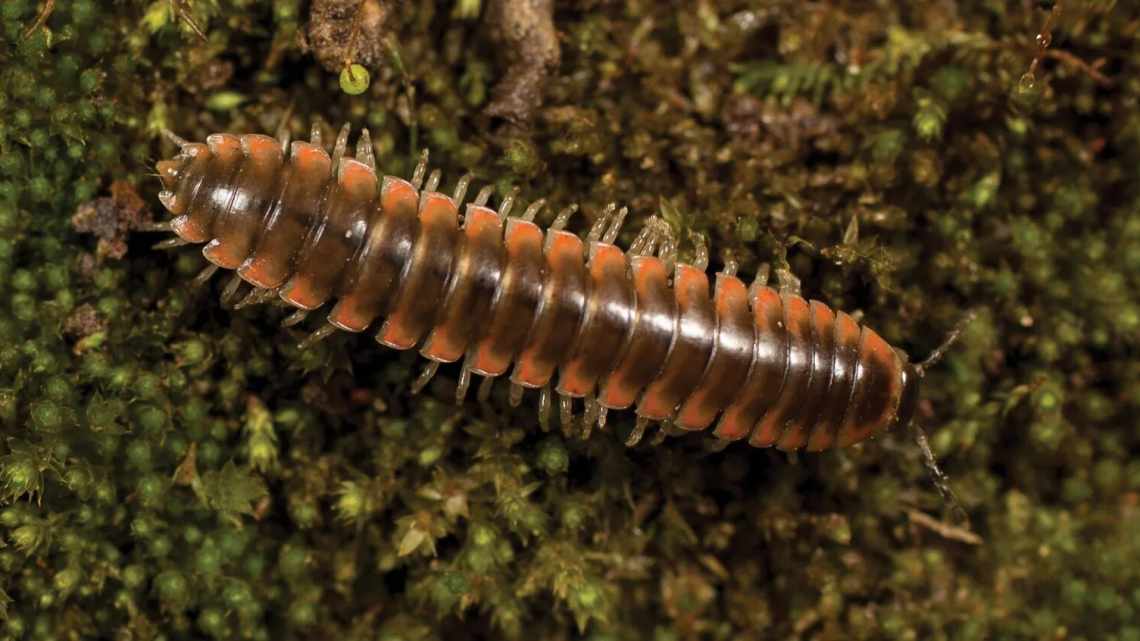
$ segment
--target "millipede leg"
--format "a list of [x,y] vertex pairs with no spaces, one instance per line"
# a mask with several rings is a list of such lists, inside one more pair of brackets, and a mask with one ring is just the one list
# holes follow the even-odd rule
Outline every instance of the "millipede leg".
[[573,398],[566,395],[560,395],[559,402],[559,407],[560,413],[559,415],[563,433],[569,437],[570,429],[573,422]]
[[500,220],[505,220],[510,214],[517,199],[519,191],[518,187],[513,187],[500,205],[499,210],[499,214]]
[[213,264],[210,264],[197,274],[192,281],[192,287],[201,287],[218,271],[219,267]]
[[159,242],[152,246],[152,249],[159,250],[168,250],[188,245],[189,243],[181,238],[175,237]]
[[662,221],[657,225],[663,237],[657,249],[657,255],[665,264],[667,270],[672,272],[677,256],[677,243],[667,223]]
[[726,449],[733,441],[713,437],[715,438],[708,438],[702,442],[703,447],[706,452],[712,454],[718,453]]
[[517,407],[520,405],[525,389],[522,385],[511,381],[509,389],[509,402],[511,407]]
[[291,139],[291,134],[289,128],[289,122],[294,110],[294,103],[291,101],[280,119],[274,138],[280,143],[283,156],[287,156],[288,151]]
[[453,193],[452,197],[457,207],[461,207],[466,196],[470,183],[473,178],[473,174],[467,173],[460,178]]
[[539,199],[528,206],[521,218],[528,222],[533,222],[537,215],[545,205],[546,201],[545,199]]
[[661,445],[665,441],[668,434],[664,426],[659,426],[659,428],[653,435],[650,441],[650,444],[655,447]]
[[797,296],[801,294],[801,285],[800,281],[792,272],[789,264],[786,258],[786,248],[781,248],[778,252],[775,263],[776,264],[774,272],[776,277],[778,291],[782,294],[789,294]]
[[310,143],[318,148],[323,147],[323,145],[320,122],[315,121],[311,124],[310,133]]
[[563,230],[567,225],[571,216],[578,211],[578,204],[571,204],[560,211],[550,226],[550,229],[557,230]]
[[658,242],[658,238],[659,234],[655,216],[647,220],[645,224],[640,230],[638,234],[630,245],[628,253],[633,256],[637,256],[652,255]]
[[606,422],[607,420],[608,408],[603,406],[599,406],[599,410],[597,420],[597,425],[600,430],[605,431],[607,426]]
[[456,404],[462,404],[466,396],[468,388],[470,384],[471,372],[469,363],[466,359],[461,368],[459,380],[458,379],[455,395]]
[[190,143],[167,128],[161,128],[161,135],[164,137],[177,147],[181,148]]
[[416,190],[420,190],[427,172],[427,170],[429,159],[429,152],[426,148],[421,151],[420,159],[415,168],[410,182]]
[[787,267],[777,267],[775,273],[778,285],[778,289],[781,294],[787,294],[799,296],[801,292],[801,281]]
[[603,210],[591,227],[587,235],[586,240],[587,244],[599,241],[609,221],[616,211],[617,207],[616,203],[609,203]]
[[351,128],[349,123],[344,123],[335,140],[332,158],[332,162],[331,166],[334,174],[338,166],[346,151],[349,133]]
[[370,135],[369,130],[366,128],[362,130],[361,135],[357,142],[355,154],[356,160],[364,164],[375,171],[377,167],[374,148]]
[[731,257],[728,257],[725,262],[725,265],[723,271],[721,272],[727,276],[734,277],[739,269],[739,265],[735,259]]
[[436,169],[431,172],[423,189],[426,192],[436,192],[442,179],[442,173],[440,169]]
[[694,244],[694,256],[692,266],[701,271],[707,270],[709,262],[709,251],[707,243],[703,234],[693,232],[689,234]]
[[676,244],[676,238],[670,225],[665,220],[658,216],[653,216],[652,220],[658,232],[664,239],[671,240]]
[[473,203],[475,206],[484,207],[486,206],[494,192],[494,187],[490,185],[487,185],[478,192]]
[[649,419],[639,416],[636,420],[634,428],[625,440],[625,445],[628,447],[634,447],[641,441],[649,424]]
[[311,310],[298,309],[282,321],[281,326],[287,328],[298,324],[305,320],[309,314]]
[[549,431],[549,421],[552,407],[551,390],[549,384],[540,389],[539,406],[539,422],[541,429],[545,432]]
[[581,438],[584,440],[589,438],[599,411],[600,406],[595,398],[588,396],[585,400],[585,409],[582,420]]
[[479,403],[484,404],[488,402],[489,400],[495,378],[490,376],[486,376],[482,380],[477,391],[477,399]]
[[222,291],[220,299],[223,307],[230,307],[232,303],[236,300],[240,289],[245,283],[238,274],[234,273]]
[[269,304],[275,302],[275,301],[284,303],[280,299],[276,289],[267,288],[259,290],[256,298],[249,303],[252,304]]
[[308,335],[298,346],[300,350],[306,350],[334,333],[338,329],[330,324],[326,324]]
[[136,231],[145,232],[171,232],[172,230],[171,224],[168,220],[163,222],[142,223],[132,228]]
[[249,306],[261,304],[273,299],[276,295],[275,291],[271,289],[265,289],[255,288],[249,292],[247,296],[234,305],[234,309],[239,310]]
[[854,244],[858,242],[859,236],[859,229],[858,216],[856,213],[852,218],[845,230],[843,238],[843,244]]
[[752,292],[757,288],[767,286],[770,276],[771,267],[769,263],[765,262],[760,264],[751,286]]
[[410,390],[413,395],[420,393],[435,375],[439,367],[439,361],[429,361],[411,386]]
[[616,214],[612,220],[608,228],[602,237],[602,243],[612,244],[614,243],[628,214],[628,207],[622,207]]

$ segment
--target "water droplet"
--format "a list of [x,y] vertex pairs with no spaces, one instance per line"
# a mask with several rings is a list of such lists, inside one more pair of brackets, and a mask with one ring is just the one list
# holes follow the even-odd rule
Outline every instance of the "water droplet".
[[1049,32],[1045,32],[1037,34],[1036,39],[1037,46],[1043,49],[1049,47],[1051,43],[1052,39],[1052,34]]
[[1023,92],[1032,92],[1036,87],[1036,83],[1037,81],[1035,76],[1032,72],[1024,73],[1019,80],[1018,85],[1019,90]]

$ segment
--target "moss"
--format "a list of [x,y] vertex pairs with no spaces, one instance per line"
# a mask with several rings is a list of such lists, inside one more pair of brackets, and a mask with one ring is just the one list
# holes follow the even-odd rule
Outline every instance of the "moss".
[[[1126,3],[1066,0],[1047,55],[1028,79],[1041,3],[760,6],[736,0],[704,1],[681,13],[668,3],[559,3],[554,14],[562,64],[545,76],[541,101],[505,133],[485,112],[515,56],[480,2],[407,3],[382,25],[393,46],[349,86],[300,48],[305,2],[220,2],[54,2],[0,2],[0,297],[0,486],[0,639],[121,638],[569,639],[892,638],[1136,638],[1140,600],[1138,376],[1135,356],[1140,315],[1140,193],[1134,8]],[[421,396],[409,395],[417,359],[378,348],[370,337],[338,335],[303,353],[273,307],[223,311],[213,289],[186,286],[203,261],[195,251],[151,252],[154,236],[134,231],[109,253],[71,226],[78,208],[133,189],[157,213],[152,160],[171,154],[161,129],[197,140],[216,130],[305,133],[313,120],[369,127],[386,173],[408,175],[425,144],[450,185],[468,170],[503,196],[518,188],[516,211],[545,196],[544,224],[570,202],[582,205],[571,226],[582,231],[611,200],[631,206],[624,244],[650,214],[665,215],[692,257],[694,232],[708,238],[714,269],[732,257],[745,275],[786,258],[810,295],[854,312],[911,355],[927,354],[968,307],[980,315],[926,382],[919,416],[971,519],[953,524],[904,433],[838,452],[792,457],[737,445],[709,454],[699,434],[627,451],[618,440],[632,429],[629,415],[610,411],[607,430],[589,437],[543,432],[533,401],[513,410],[503,389],[457,408],[450,403],[456,372],[446,367]]]

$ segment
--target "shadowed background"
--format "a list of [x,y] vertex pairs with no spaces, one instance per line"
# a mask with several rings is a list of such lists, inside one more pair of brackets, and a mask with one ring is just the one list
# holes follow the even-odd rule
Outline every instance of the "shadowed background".
[[[378,641],[481,638],[608,639],[1139,639],[1140,366],[1135,359],[1140,326],[1139,13],[1131,5],[1104,0],[1056,2],[865,2],[445,0],[440,2],[255,0],[5,1],[0,7],[0,298],[0,628],[0,639],[338,639]],[[407,176],[426,146],[448,192],[464,171],[525,203],[547,197],[546,225],[565,204],[581,204],[571,227],[584,231],[610,200],[632,208],[621,242],[627,245],[645,218],[661,214],[680,235],[682,259],[695,251],[691,233],[707,237],[716,269],[733,257],[747,276],[785,255],[808,295],[853,313],[920,359],[970,307],[980,313],[943,363],[929,373],[918,415],[971,520],[954,520],[926,476],[919,450],[905,433],[839,451],[793,457],[740,444],[709,454],[702,433],[628,450],[619,443],[632,417],[611,412],[608,431],[589,436],[539,428],[533,401],[511,411],[502,385],[487,403],[450,404],[458,367],[445,367],[422,395],[408,394],[420,361],[343,332],[304,352],[296,342],[319,323],[282,330],[286,310],[268,305],[229,313],[218,304],[219,282],[195,291],[187,283],[205,263],[195,250],[153,251],[159,235],[138,231],[160,215],[153,162],[174,152],[161,129],[196,141],[215,131],[307,134],[317,120],[329,141],[342,121],[370,129],[382,172]]]

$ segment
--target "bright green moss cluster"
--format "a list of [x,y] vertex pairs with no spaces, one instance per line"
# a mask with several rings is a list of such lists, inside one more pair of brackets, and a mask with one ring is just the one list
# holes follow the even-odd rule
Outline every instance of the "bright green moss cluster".
[[[5,115],[0,124],[0,208],[32,207],[61,212],[98,193],[108,172],[143,166],[148,150],[142,145],[120,149],[116,130],[127,117],[122,100],[114,100],[114,91],[123,84],[120,80],[136,72],[137,62],[113,50],[119,21],[99,10],[99,3],[87,0],[60,4],[45,21],[38,20],[41,4],[27,0],[12,0],[0,8],[0,60],[0,111]],[[47,216],[40,224],[59,224],[64,218]]]
[[[555,13],[563,59],[529,125],[497,122],[482,115],[502,70],[477,2],[403,3],[390,20],[396,53],[352,93],[300,48],[308,2],[57,1],[7,0],[0,4],[0,301],[0,507],[0,639],[344,639],[348,641],[506,639],[1050,639],[1140,641],[1140,430],[1140,340],[1140,126],[1134,6],[1102,0],[1068,0],[1035,78],[1024,80],[1048,3],[795,3],[699,2],[679,13],[671,3],[576,3]],[[784,256],[810,296],[862,316],[890,341],[921,358],[970,307],[979,313],[945,361],[929,373],[918,414],[972,521],[955,524],[928,480],[917,448],[904,433],[839,452],[792,457],[739,445],[711,454],[699,434],[627,451],[618,440],[632,428],[630,416],[611,411],[607,430],[585,439],[538,422],[533,400],[514,410],[499,387],[486,403],[450,404],[456,371],[446,368],[420,397],[408,394],[419,367],[415,356],[384,351],[367,336],[335,336],[303,352],[277,307],[221,310],[216,287],[186,287],[203,262],[195,251],[150,252],[157,235],[133,233],[125,260],[96,260],[93,240],[69,227],[78,205],[108,194],[112,180],[128,180],[157,214],[152,161],[171,152],[161,128],[195,140],[219,130],[306,133],[312,121],[369,127],[385,172],[406,175],[426,145],[448,191],[464,171],[525,203],[548,197],[540,223],[576,201],[579,230],[611,200],[631,206],[626,244],[646,217],[659,213],[678,233],[683,257],[694,252],[693,233],[708,237],[715,267],[732,257],[745,275]]]

